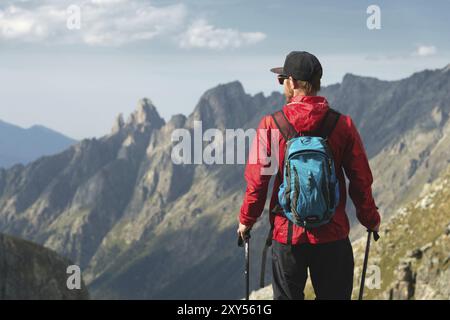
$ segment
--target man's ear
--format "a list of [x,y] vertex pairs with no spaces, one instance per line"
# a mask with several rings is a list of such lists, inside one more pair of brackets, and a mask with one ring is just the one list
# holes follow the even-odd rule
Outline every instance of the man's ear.
[[289,79],[291,84],[291,88],[294,89],[298,89],[298,84],[296,80],[291,77],[293,76],[289,76]]

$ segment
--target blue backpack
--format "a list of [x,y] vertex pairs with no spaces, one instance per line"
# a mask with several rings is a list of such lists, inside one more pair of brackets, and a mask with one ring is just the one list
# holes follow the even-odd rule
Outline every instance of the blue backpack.
[[272,114],[275,123],[286,142],[286,150],[284,164],[283,180],[279,190],[278,197],[279,203],[283,210],[285,216],[293,223],[308,229],[319,227],[329,222],[332,218],[339,201],[339,185],[336,174],[333,155],[328,145],[328,138],[340,117],[340,113],[330,108],[324,118],[317,132],[309,132],[297,133],[286,117],[282,110]]

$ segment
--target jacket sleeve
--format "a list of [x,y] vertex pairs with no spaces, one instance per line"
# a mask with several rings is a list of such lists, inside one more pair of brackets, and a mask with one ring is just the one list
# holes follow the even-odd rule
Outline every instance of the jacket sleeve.
[[270,166],[269,164],[271,153],[271,132],[268,124],[269,116],[263,117],[258,126],[255,137],[253,140],[246,166],[244,175],[247,185],[238,220],[243,224],[250,227],[254,224],[261,215],[265,205],[269,183],[272,175],[266,174],[262,174],[264,169]]
[[372,195],[372,190],[371,186],[373,182],[373,178],[364,146],[363,145],[360,135],[351,118],[347,116],[347,125],[349,128],[349,133],[343,158],[343,167],[349,180],[349,194],[356,208],[356,215],[361,224],[367,228],[373,230],[380,222],[380,217]]

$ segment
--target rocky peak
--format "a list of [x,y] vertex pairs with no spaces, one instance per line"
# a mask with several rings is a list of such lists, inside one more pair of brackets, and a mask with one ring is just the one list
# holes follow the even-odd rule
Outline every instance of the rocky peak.
[[358,81],[364,78],[357,75],[350,73],[346,73],[343,77],[343,79],[341,85],[343,86],[347,84],[351,84]]
[[149,123],[156,128],[160,128],[164,123],[164,119],[161,118],[156,108],[153,104],[151,100],[147,98],[139,99],[136,109],[129,117],[127,121],[126,125],[141,125]]
[[343,78],[342,85],[342,86],[347,87],[349,86],[360,85],[364,83],[368,83],[372,84],[376,83],[380,83],[387,82],[373,77],[361,76],[350,73],[346,73]]
[[185,115],[181,114],[176,114],[172,116],[168,123],[169,126],[176,128],[180,128],[184,126],[187,118],[186,117]]
[[204,93],[203,97],[208,98],[208,97],[217,95],[224,94],[228,96],[233,96],[238,97],[242,95],[245,95],[245,92],[243,86],[240,81],[234,81],[224,84],[220,84],[217,86],[208,90]]
[[121,130],[123,127],[125,123],[124,122],[123,114],[121,112],[116,118],[114,124],[112,128],[112,132],[113,134]]
[[246,94],[242,85],[239,81],[235,81],[225,84],[221,84],[205,92],[200,99],[194,111],[189,117],[189,121],[188,126],[192,125],[192,120],[202,120],[204,127],[233,127],[241,125],[244,122],[248,120],[248,115],[253,112],[248,109],[251,107],[250,96]]

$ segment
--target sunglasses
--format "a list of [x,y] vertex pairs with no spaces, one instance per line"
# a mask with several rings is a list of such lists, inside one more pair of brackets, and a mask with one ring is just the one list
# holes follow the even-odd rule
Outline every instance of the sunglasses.
[[277,78],[280,85],[283,85],[284,84],[284,80],[289,79],[289,77],[284,75],[278,75]]

